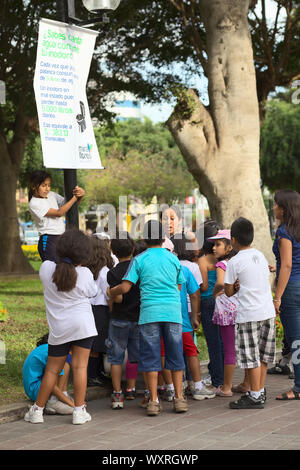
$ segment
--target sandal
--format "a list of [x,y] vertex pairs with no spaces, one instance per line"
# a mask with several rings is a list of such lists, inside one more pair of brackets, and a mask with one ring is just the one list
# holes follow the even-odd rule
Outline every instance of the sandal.
[[300,400],[300,393],[298,392],[294,392],[292,389],[291,392],[293,392],[294,396],[293,397],[289,397],[287,394],[288,392],[286,393],[282,393],[281,395],[281,399],[280,397],[276,397],[276,400],[283,401],[289,401],[296,400]]
[[233,393],[231,392],[226,392],[228,393],[222,392],[224,391],[220,388],[222,387],[218,387],[215,393],[217,395],[215,396],[224,397],[232,397],[233,395]]
[[249,390],[244,387],[240,384],[232,387],[232,392],[235,393],[240,393],[244,394],[248,392]]

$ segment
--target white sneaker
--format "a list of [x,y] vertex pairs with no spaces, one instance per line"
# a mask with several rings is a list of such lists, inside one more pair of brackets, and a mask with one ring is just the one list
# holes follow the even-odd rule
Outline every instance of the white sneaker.
[[203,385],[201,389],[196,389],[195,387],[192,397],[196,400],[201,400],[215,398],[215,392],[212,390],[207,389],[207,388]]
[[74,408],[58,400],[56,401],[50,402],[48,401],[45,408],[45,414],[50,414],[69,415],[73,413]]
[[43,416],[43,412],[42,410],[34,409],[34,404],[25,415],[24,418],[24,419],[26,422],[30,422],[34,424],[43,423],[44,421]]
[[74,408],[73,413],[73,424],[83,424],[89,421],[91,421],[91,415],[86,411],[86,407],[84,405],[81,410],[77,411]]

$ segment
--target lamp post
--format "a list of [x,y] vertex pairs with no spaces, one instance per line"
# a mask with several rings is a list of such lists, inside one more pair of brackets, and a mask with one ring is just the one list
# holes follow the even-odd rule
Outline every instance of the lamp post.
[[[89,20],[81,20],[76,18],[75,9],[75,0],[57,0],[57,4],[60,20],[65,23],[72,24],[79,26],[91,26],[101,22],[108,22],[107,12],[115,10],[119,5],[121,0],[81,0],[87,10],[94,14],[101,15]],[[73,194],[73,189],[77,184],[77,173],[76,169],[64,169],[64,187],[66,200],[72,199]],[[72,206],[72,208],[66,213],[66,227],[69,228],[74,227],[79,228],[78,207],[77,203]]]

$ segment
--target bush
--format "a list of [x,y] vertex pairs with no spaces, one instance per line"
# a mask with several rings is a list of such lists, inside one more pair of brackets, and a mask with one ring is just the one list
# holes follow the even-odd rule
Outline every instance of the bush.
[[38,252],[37,245],[22,245],[22,248],[23,252],[29,261],[40,261],[40,257]]

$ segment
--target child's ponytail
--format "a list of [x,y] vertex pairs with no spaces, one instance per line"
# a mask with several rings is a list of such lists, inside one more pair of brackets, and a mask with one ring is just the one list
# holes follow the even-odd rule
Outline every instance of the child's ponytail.
[[58,291],[67,292],[71,290],[76,286],[77,276],[76,266],[81,265],[85,265],[90,258],[91,254],[91,245],[89,237],[79,230],[77,228],[68,230],[58,238],[56,245],[56,251],[58,258],[58,262],[52,278],[53,282],[56,284]]
[[63,259],[57,264],[52,280],[56,285],[58,291],[67,292],[73,289],[76,285],[77,277],[77,273],[74,265],[71,260],[71,262],[66,261]]

